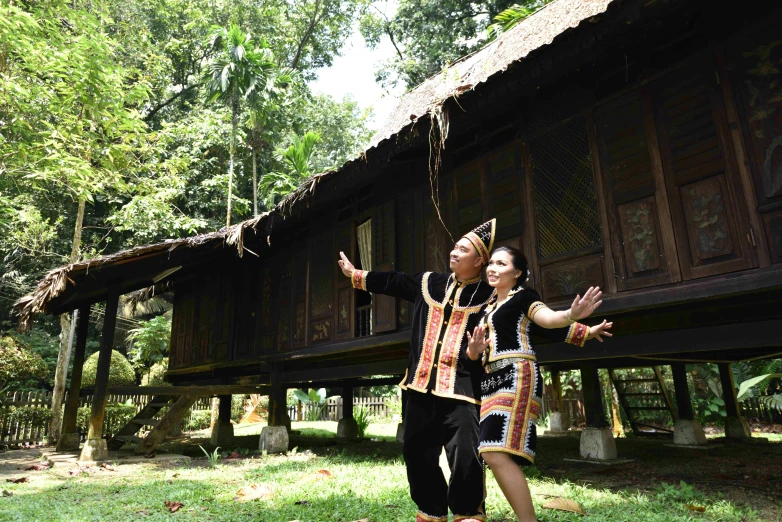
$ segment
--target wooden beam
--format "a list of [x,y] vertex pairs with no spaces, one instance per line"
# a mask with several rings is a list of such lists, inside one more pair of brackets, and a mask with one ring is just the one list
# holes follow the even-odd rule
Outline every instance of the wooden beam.
[[165,415],[144,440],[135,448],[134,452],[139,455],[154,455],[155,450],[165,439],[165,438],[174,428],[189,412],[192,406],[197,401],[198,397],[193,395],[181,396],[174,405],[170,407]]
[[594,367],[582,367],[581,372],[585,413],[587,427],[600,428],[608,427],[608,423],[606,419],[602,403],[602,396],[598,368]]
[[719,363],[718,365],[723,393],[723,399],[725,403],[726,412],[728,417],[740,417],[740,410],[737,399],[735,383],[732,370],[729,363]]
[[725,357],[729,360],[741,360],[741,350],[778,347],[781,343],[782,320],[771,320],[745,324],[732,324],[709,327],[672,330],[632,335],[622,335],[617,331],[616,336],[601,343],[591,341],[583,348],[561,343],[541,345],[536,350],[538,362],[545,365],[560,362],[593,360],[626,357],[657,356],[665,357],[669,354],[690,354],[694,359],[699,354],[726,352]]
[[[116,386],[108,389],[108,394],[129,395],[171,395],[180,396],[213,397],[222,395],[247,394],[269,394],[271,387],[268,385],[211,385],[201,386],[197,385],[187,386]],[[79,395],[83,396],[92,395],[94,392],[94,388],[81,388]]]
[[385,335],[375,335],[348,341],[331,343],[309,347],[304,349],[266,355],[261,357],[260,360],[265,362],[278,361],[296,361],[311,358],[322,357],[326,355],[330,355],[345,354],[382,346],[387,346],[399,344],[405,344],[410,342],[411,330],[407,329],[401,331],[395,332]]
[[282,374],[282,379],[284,383],[296,383],[312,381],[313,382],[337,379],[344,379],[369,376],[373,375],[394,374],[398,374],[403,373],[407,366],[407,359],[399,359],[397,360],[385,361],[377,363],[370,363],[324,368],[315,368],[286,372]]

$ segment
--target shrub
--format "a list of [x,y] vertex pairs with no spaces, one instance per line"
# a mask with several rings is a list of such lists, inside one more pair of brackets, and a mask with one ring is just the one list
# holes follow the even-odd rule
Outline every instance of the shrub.
[[168,369],[169,359],[165,358],[153,365],[145,375],[141,378],[141,384],[145,386],[170,386],[171,384],[164,380],[164,374]]
[[[105,409],[103,429],[103,434],[109,436],[114,434],[134,417],[138,413],[138,408],[130,399],[125,403],[107,403]],[[82,406],[77,411],[77,429],[82,433],[87,433],[89,426],[89,421],[91,413],[91,406]]]
[[[135,384],[135,373],[129,361],[118,351],[112,350],[108,385],[108,387]],[[97,352],[90,356],[84,364],[82,379],[82,386],[94,386],[96,377],[99,353]]]
[[192,431],[201,430],[209,428],[211,420],[211,410],[192,410],[189,418],[186,422],[185,427],[186,431]]
[[41,356],[32,351],[27,346],[10,336],[0,336],[0,391],[13,384],[18,384],[32,378],[41,378],[45,377],[48,371]]

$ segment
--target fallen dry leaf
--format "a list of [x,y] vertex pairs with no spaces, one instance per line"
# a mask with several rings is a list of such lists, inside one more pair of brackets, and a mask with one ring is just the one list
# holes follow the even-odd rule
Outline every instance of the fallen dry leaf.
[[99,466],[102,468],[108,471],[116,471],[116,468],[112,465],[107,463],[103,463]]
[[237,452],[233,452],[226,458],[229,459],[236,459],[240,458],[240,456]]
[[264,500],[272,498],[274,494],[273,490],[268,485],[262,484],[254,484],[252,485],[243,487],[238,490],[234,499],[239,502],[246,502],[254,500]]
[[306,474],[299,478],[297,483],[301,483],[312,482],[320,480],[328,479],[332,478],[332,474],[328,470],[322,469],[314,473]]
[[566,511],[577,513],[582,515],[586,515],[582,507],[577,502],[564,498],[558,497],[546,503],[541,507],[548,509],[552,509]]
[[369,522],[371,521],[367,518],[363,518],[363,519],[352,521],[355,522]]
[[184,504],[180,502],[174,501],[165,500],[164,503],[167,509],[172,513],[176,512],[178,510],[184,506]]
[[6,479],[7,482],[16,483],[22,483],[29,482],[29,478],[27,477],[21,477],[19,478],[12,478]]
[[706,508],[705,507],[687,504],[686,506],[688,510],[700,512],[705,512]]
[[51,464],[47,463],[48,464],[38,464],[32,465],[26,468],[25,467],[25,471],[40,471],[47,470],[51,468]]
[[2,496],[4,497],[8,497],[13,496],[13,492],[7,491],[8,490],[3,490],[2,492]]

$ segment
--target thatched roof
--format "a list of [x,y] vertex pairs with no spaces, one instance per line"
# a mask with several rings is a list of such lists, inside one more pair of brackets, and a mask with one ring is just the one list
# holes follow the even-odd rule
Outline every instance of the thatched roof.
[[534,51],[553,42],[556,37],[587,20],[604,12],[613,0],[555,0],[527,18],[480,50],[459,60],[443,71],[431,77],[407,93],[372,139],[371,149],[384,140],[392,138],[405,128],[430,112],[449,98],[456,98],[473,89],[479,84],[487,81],[491,76],[504,71],[513,63],[521,61]]
[[17,301],[15,307],[20,316],[20,328],[28,328],[37,313],[46,313],[48,304],[73,284],[76,276],[106,266],[129,262],[149,256],[177,249],[212,249],[234,246],[240,257],[244,250],[244,236],[247,231],[265,230],[264,224],[274,214],[287,217],[297,205],[307,200],[322,181],[345,172],[353,164],[363,160],[368,152],[379,146],[381,142],[395,137],[418,120],[436,110],[448,99],[458,97],[474,89],[494,75],[502,73],[513,63],[521,61],[534,51],[553,42],[557,36],[604,12],[613,0],[555,0],[482,49],[460,60],[441,73],[433,76],[406,94],[381,128],[375,135],[369,148],[357,158],[343,165],[340,169],[312,176],[293,193],[288,196],[271,212],[215,232],[143,246],[82,262],[66,265],[50,271],[38,284],[33,292]]

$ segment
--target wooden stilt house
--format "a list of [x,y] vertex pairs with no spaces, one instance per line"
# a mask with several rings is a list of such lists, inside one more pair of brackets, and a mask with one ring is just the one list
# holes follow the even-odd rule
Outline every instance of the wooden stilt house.
[[[498,243],[522,247],[531,262],[531,283],[552,308],[566,308],[575,294],[594,284],[604,289],[605,301],[598,315],[615,321],[615,338],[583,348],[554,344],[540,347],[537,359],[550,370],[581,369],[589,426],[604,426],[597,368],[652,367],[655,371],[635,381],[659,381],[659,367],[670,365],[677,383],[676,402],[662,389],[657,406],[632,406],[629,380],[613,372],[625,409],[668,408],[676,418],[692,418],[683,364],[700,361],[720,362],[725,390],[733,389],[728,363],[782,354],[782,46],[782,10],[767,2],[747,2],[728,10],[697,0],[556,0],[481,50],[459,61],[408,93],[361,157],[332,172],[314,177],[272,212],[217,233],[145,247],[53,271],[19,307],[25,322],[36,312],[62,313],[106,300],[111,307],[121,294],[165,280],[174,286],[175,300],[168,379],[179,387],[192,386],[261,386],[272,395],[272,423],[283,423],[284,388],[306,386],[352,387],[374,376],[401,376],[408,353],[409,303],[352,289],[337,267],[338,251],[344,251],[361,269],[445,272],[452,239],[491,217],[498,219]],[[728,416],[739,416],[734,393],[727,393]]]

